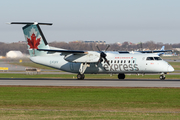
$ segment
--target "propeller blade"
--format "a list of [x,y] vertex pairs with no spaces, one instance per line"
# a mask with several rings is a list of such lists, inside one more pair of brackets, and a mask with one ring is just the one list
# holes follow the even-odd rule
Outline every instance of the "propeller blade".
[[107,56],[104,52],[101,52],[100,56],[104,58]]
[[104,50],[107,51],[110,46],[111,45],[107,45],[107,48]]
[[109,65],[110,65],[108,60],[105,58],[104,58],[106,63]]
[[102,61],[102,57],[100,55],[99,61],[98,59],[97,65]]
[[98,46],[97,44],[96,46],[99,51],[101,51]]

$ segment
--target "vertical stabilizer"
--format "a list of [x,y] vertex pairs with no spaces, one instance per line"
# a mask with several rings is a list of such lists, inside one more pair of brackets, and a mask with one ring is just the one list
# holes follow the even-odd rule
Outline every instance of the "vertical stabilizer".
[[39,25],[53,25],[50,23],[41,23],[33,22],[35,23],[27,22],[13,22],[9,24],[25,24],[27,25],[22,28],[24,33],[25,39],[27,42],[27,44],[30,56],[32,57],[35,56],[40,56],[45,55],[48,53],[44,51],[39,51],[36,49],[49,49],[49,46],[46,40],[44,35],[43,34]]
[[165,50],[165,46],[162,46],[161,51],[164,51]]

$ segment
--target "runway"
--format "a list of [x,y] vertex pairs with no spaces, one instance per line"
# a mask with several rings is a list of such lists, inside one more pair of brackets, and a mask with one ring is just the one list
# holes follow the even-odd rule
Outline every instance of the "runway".
[[160,80],[150,79],[146,80],[140,79],[142,80],[132,79],[128,79],[122,80],[116,79],[110,80],[112,79],[87,79],[83,80],[67,79],[34,79],[20,78],[22,79],[16,78],[18,79],[12,78],[1,78],[0,81],[0,86],[21,86],[76,86],[93,87],[180,87],[180,80]]

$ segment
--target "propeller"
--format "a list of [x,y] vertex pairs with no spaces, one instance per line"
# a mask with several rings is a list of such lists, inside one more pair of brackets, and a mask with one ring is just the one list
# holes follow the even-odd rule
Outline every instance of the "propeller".
[[97,48],[100,52],[100,57],[97,63],[97,65],[101,62],[103,61],[103,58],[107,64],[110,65],[109,62],[106,57],[107,56],[106,53],[105,53],[110,46],[109,44],[106,49],[104,50],[106,51],[101,51],[98,46],[99,45],[96,45]]

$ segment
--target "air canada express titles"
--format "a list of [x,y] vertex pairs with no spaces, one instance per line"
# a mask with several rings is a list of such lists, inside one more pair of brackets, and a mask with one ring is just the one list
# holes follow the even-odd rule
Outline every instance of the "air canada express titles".
[[133,59],[133,57],[115,57],[115,59]]
[[104,68],[108,71],[139,71],[138,64],[113,64],[107,65],[109,64],[104,64]]
[[[123,65],[121,61],[121,64],[113,63],[114,64],[111,63],[110,65],[106,64],[103,65],[106,70],[109,71],[139,71],[139,69],[138,64],[132,63],[134,64],[126,64],[124,63]],[[133,57],[115,57],[115,59],[119,61],[119,60],[123,61],[121,60],[128,60],[129,59],[130,60],[131,59],[132,61]]]
[[[119,64],[113,63],[115,64],[109,64],[111,65],[104,64],[104,68],[108,71],[139,71],[138,64]],[[131,59],[132,61],[133,57],[115,57],[116,60],[118,60],[118,59],[122,61],[123,60],[128,60],[129,59],[130,60]]]

